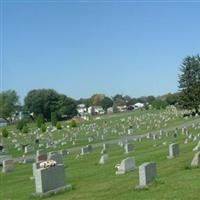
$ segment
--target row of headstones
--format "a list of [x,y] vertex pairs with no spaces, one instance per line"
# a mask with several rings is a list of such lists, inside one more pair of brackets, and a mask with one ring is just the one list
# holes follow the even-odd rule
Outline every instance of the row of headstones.
[[[139,166],[139,186],[137,187],[147,187],[147,185],[155,179],[157,174],[156,165],[156,163],[154,162],[146,162]],[[130,171],[132,171],[136,169],[135,158],[133,157],[129,157],[125,159],[120,163],[115,166],[117,169],[116,174],[119,175],[124,174]]]

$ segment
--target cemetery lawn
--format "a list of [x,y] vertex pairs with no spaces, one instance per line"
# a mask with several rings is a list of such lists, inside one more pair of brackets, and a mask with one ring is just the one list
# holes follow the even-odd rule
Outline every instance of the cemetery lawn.
[[[79,158],[78,160],[75,160],[76,153],[69,155],[64,159],[66,179],[73,186],[72,190],[66,191],[59,194],[48,197],[47,199],[58,200],[73,200],[77,199],[86,200],[100,200],[111,199],[120,200],[147,199],[151,200],[170,199],[184,200],[193,199],[199,199],[200,193],[200,168],[190,169],[189,166],[194,154],[192,150],[196,143],[183,144],[183,136],[179,136],[176,142],[179,142],[180,146],[180,156],[171,160],[166,159],[168,151],[168,145],[164,146],[161,142],[174,142],[173,137],[164,138],[156,142],[146,139],[142,142],[134,142],[135,147],[135,151],[128,154],[135,157],[137,166],[147,161],[155,161],[157,164],[158,179],[146,190],[134,190],[138,183],[138,169],[135,170],[124,175],[115,175],[115,171],[114,166],[127,156],[122,148],[117,145],[111,146],[108,153],[110,158],[108,163],[100,166],[97,163],[100,157],[100,148],[95,149],[89,154]],[[16,164],[13,173],[1,174],[1,180],[0,184],[2,200],[17,200],[42,199],[31,196],[31,195],[35,190],[34,180],[30,180],[32,173],[32,164]],[[158,145],[157,147],[153,147],[154,143]]]
[[[169,137],[165,136],[160,139],[155,140],[151,139],[145,139],[141,142],[137,141],[131,141],[128,143],[133,143],[135,150],[128,154],[124,154],[124,149],[117,144],[111,145],[108,150],[109,160],[107,164],[103,165],[98,164],[100,157],[101,148],[95,148],[91,153],[75,159],[78,152],[72,153],[64,157],[65,173],[67,183],[72,184],[72,189],[44,198],[31,196],[35,191],[35,185],[34,180],[29,179],[32,175],[32,164],[20,164],[16,163],[14,167],[14,171],[9,173],[4,174],[0,172],[0,200],[35,200],[39,199],[60,200],[107,200],[138,200],[142,199],[151,200],[169,200],[200,200],[200,168],[190,168],[191,161],[195,153],[191,150],[196,146],[198,140],[194,142],[190,141],[188,144],[184,144],[185,136],[179,131],[178,137],[174,139],[172,131]],[[115,175],[115,165],[119,163],[129,156],[135,156],[136,165],[138,166],[145,162],[154,161],[157,163],[157,179],[147,189],[138,190],[134,188],[138,185],[138,169],[123,175]],[[170,160],[166,158],[168,154],[168,145],[174,142],[180,143],[180,153],[179,157]],[[183,122],[184,120],[180,118],[176,118],[168,124],[169,127]],[[200,128],[195,130],[194,128],[190,127],[189,132],[195,135],[200,133]],[[116,118],[124,118],[124,115],[117,115]],[[137,132],[142,134],[142,129]],[[0,171],[3,169],[0,166]],[[166,145],[163,144],[165,141]]]

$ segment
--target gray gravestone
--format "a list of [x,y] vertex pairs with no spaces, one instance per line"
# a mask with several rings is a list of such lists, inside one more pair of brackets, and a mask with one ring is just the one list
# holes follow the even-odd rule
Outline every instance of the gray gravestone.
[[51,192],[53,192],[66,188],[65,180],[64,165],[60,164],[55,166],[47,168],[40,168],[35,171],[35,178],[36,194],[40,195],[47,194]]
[[105,155],[102,155],[99,161],[99,164],[105,164],[108,160],[109,158],[107,154],[103,154]]
[[129,152],[133,151],[133,144],[125,144],[125,148],[124,146],[125,150],[125,153],[129,153]]
[[8,160],[3,160],[3,167],[2,172],[5,173],[13,171],[13,169],[14,163],[12,159],[6,159]]
[[193,167],[197,167],[200,166],[200,152],[197,152],[194,157],[191,163],[192,168]]
[[135,163],[135,158],[133,157],[129,157],[123,160],[122,161],[120,164],[116,165],[117,170],[116,173],[117,174],[125,174],[127,172],[134,170],[136,168]]
[[156,164],[155,162],[146,162],[139,166],[139,187],[145,187],[155,179],[157,175]]
[[170,159],[175,157],[179,155],[179,144],[175,143],[171,144],[169,146],[169,154],[168,158]]

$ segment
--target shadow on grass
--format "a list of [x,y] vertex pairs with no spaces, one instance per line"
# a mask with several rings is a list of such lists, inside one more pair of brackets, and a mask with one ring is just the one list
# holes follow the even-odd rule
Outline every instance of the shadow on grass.
[[47,195],[43,196],[31,195],[29,198],[29,200],[38,200],[47,199],[54,196],[59,196],[69,192],[73,190],[77,190],[76,189],[75,185],[72,185],[71,188],[61,190],[57,192],[52,192]]

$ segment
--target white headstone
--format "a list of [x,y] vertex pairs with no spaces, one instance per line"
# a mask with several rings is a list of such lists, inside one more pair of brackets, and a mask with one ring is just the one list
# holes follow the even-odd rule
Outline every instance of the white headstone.
[[129,157],[121,161],[121,163],[117,165],[116,166],[117,169],[116,174],[125,174],[127,172],[134,170],[136,167],[135,162],[135,158],[133,157]]

